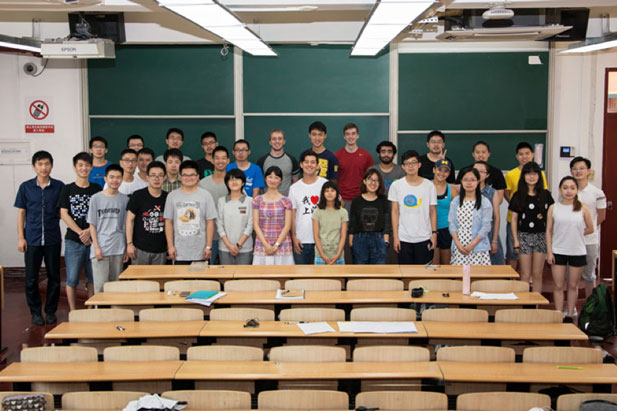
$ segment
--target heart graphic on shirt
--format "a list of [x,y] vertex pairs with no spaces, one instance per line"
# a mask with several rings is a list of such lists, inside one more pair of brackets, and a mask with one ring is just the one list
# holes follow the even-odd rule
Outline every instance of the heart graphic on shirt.
[[312,196],[311,195],[310,200],[313,205],[317,204],[319,200],[319,196]]

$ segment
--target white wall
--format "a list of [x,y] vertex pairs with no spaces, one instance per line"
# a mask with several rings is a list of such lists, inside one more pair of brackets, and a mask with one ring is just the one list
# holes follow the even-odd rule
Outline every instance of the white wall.
[[[2,93],[0,100],[0,141],[30,141],[30,154],[40,150],[48,150],[54,156],[54,167],[52,176],[63,181],[73,181],[72,156],[83,149],[83,137],[81,78],[81,63],[77,61],[50,61],[40,76],[34,77],[24,74],[23,65],[27,62],[35,62],[41,66],[41,59],[20,55],[0,53],[0,89]],[[23,255],[17,251],[16,210],[13,206],[19,184],[26,179],[33,178],[34,174],[30,165],[0,165],[0,233],[2,239],[0,243],[0,264],[4,266],[23,266]],[[55,134],[25,134],[25,98],[38,96],[51,98],[50,109],[55,127]]]

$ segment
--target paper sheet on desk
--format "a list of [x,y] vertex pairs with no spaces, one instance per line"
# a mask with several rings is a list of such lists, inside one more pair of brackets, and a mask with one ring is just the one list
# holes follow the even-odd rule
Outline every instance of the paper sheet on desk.
[[509,293],[485,293],[476,291],[471,294],[472,297],[475,297],[484,300],[517,300],[518,298],[513,292]]
[[303,331],[305,335],[316,334],[316,333],[335,332],[335,330],[326,322],[313,322],[309,323],[297,323],[298,327]]
[[417,329],[414,323],[410,321],[395,321],[391,322],[385,321],[352,321],[350,322],[338,322],[337,324],[341,332],[365,333],[379,333],[383,334],[392,333],[418,333]]
[[130,401],[124,409],[123,411],[136,411],[145,409],[150,410],[159,410],[163,409],[174,410],[182,410],[187,407],[187,403],[183,401],[178,401],[161,397],[156,394],[152,395],[146,395],[142,397],[138,400]]

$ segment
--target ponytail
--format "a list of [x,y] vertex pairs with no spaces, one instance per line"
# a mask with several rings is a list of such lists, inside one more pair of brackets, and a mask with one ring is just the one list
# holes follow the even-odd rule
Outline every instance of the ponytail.
[[576,194],[574,198],[573,205],[573,211],[577,212],[582,210],[582,204],[578,198],[578,194]]

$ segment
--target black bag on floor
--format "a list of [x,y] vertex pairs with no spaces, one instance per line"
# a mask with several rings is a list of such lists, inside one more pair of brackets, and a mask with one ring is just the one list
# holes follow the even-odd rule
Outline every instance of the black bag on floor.
[[611,296],[607,286],[601,282],[593,291],[591,295],[586,301],[582,307],[579,315],[578,324],[579,328],[587,334],[591,336],[599,336],[605,338],[615,334],[615,313]]
[[46,404],[45,396],[41,394],[23,394],[21,395],[18,394],[14,395],[6,396],[2,401],[2,411],[44,411]]

